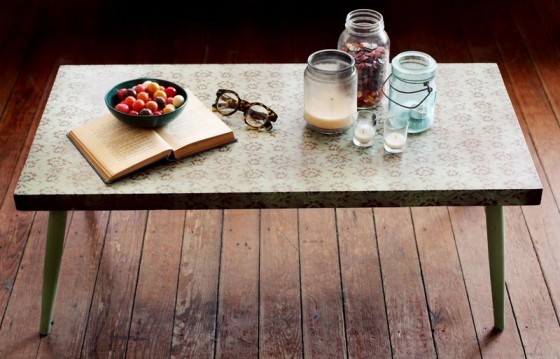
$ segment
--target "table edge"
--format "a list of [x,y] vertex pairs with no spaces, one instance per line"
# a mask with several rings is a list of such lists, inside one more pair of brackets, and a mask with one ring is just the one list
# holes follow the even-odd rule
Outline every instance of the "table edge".
[[14,195],[16,210],[29,211],[72,210],[150,210],[165,209],[169,210],[204,209],[239,209],[320,208],[399,207],[458,206],[479,206],[500,205],[504,206],[525,205],[540,205],[542,198],[543,188],[534,189],[478,190],[402,191],[362,192],[341,191],[337,192],[265,193],[221,193],[179,194],[175,193],[161,194],[115,194],[93,195]]

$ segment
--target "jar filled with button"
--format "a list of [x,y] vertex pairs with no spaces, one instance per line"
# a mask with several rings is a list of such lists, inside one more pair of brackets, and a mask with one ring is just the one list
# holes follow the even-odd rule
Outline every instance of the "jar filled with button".
[[354,58],[358,76],[357,107],[361,109],[373,108],[382,100],[384,81],[389,73],[389,57],[390,43],[388,35],[385,30],[383,16],[377,11],[369,9],[357,9],[348,13],[346,18],[345,29],[340,35],[338,41],[338,49],[347,52]]

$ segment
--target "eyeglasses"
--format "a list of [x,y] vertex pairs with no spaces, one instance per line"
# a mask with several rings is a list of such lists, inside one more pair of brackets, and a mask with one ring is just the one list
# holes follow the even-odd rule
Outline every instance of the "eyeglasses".
[[222,115],[229,116],[239,110],[243,112],[243,117],[246,124],[252,128],[257,129],[264,128],[268,131],[272,130],[273,127],[271,122],[275,122],[279,116],[276,113],[264,104],[257,102],[250,103],[241,99],[237,93],[233,91],[225,89],[219,89],[216,94],[216,101],[212,106],[212,110],[218,112]]

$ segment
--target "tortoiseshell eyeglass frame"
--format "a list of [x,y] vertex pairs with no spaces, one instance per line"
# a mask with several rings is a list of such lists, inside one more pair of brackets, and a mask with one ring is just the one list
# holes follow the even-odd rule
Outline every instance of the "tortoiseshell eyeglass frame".
[[[226,89],[218,89],[215,102],[212,106],[212,110],[217,112],[225,116],[229,116],[238,111],[239,110],[243,112],[243,118],[245,123],[250,127],[256,129],[264,128],[268,131],[272,130],[273,126],[272,123],[277,120],[278,116],[272,109],[260,102],[248,102],[240,98],[240,96],[234,91]],[[247,116],[249,116],[248,111],[253,106],[260,106],[266,110],[267,114],[265,119],[258,119],[261,121],[252,121],[252,123],[248,120]],[[223,111],[223,107],[218,109],[218,102],[222,96],[231,94],[231,97],[226,101],[227,106],[226,107],[227,111]]]

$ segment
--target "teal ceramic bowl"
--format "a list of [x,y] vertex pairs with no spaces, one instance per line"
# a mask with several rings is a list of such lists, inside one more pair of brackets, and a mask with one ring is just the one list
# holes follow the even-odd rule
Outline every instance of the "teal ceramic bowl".
[[[183,87],[173,82],[161,79],[153,78],[138,78],[119,83],[110,89],[105,96],[105,102],[108,109],[117,119],[135,127],[150,128],[155,128],[167,125],[169,123],[179,116],[186,106],[188,99],[187,93]],[[178,107],[173,111],[165,114],[153,115],[134,115],[117,111],[115,107],[120,101],[118,93],[121,88],[133,88],[137,85],[147,81],[155,82],[164,87],[173,86],[177,91],[177,95],[182,95],[185,100],[182,105]]]

